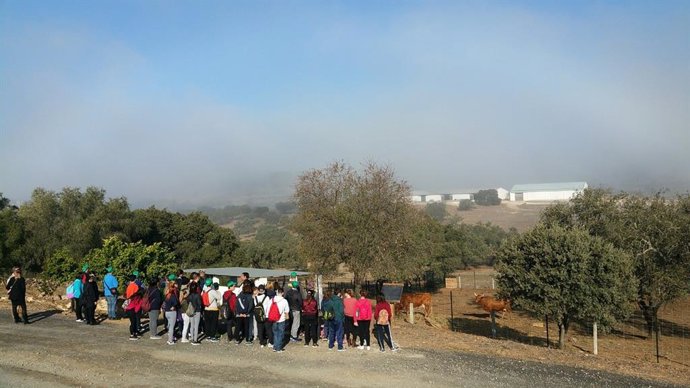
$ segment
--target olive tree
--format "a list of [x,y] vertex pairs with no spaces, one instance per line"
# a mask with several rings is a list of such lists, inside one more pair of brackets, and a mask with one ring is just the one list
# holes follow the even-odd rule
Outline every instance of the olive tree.
[[558,226],[540,225],[506,244],[497,256],[497,277],[499,294],[511,300],[514,306],[541,316],[545,315],[555,320],[559,328],[559,345],[562,350],[571,321],[577,319],[599,323],[606,329],[618,320],[629,316],[635,295],[636,281],[632,272],[632,262],[629,255],[600,238],[591,236],[586,230],[579,228],[568,229]]

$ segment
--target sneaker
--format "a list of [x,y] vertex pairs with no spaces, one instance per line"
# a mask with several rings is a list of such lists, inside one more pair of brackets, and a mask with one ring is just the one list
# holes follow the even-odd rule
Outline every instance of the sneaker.
[[318,347],[318,344],[313,344],[312,347],[314,348]]
[[246,345],[251,346],[253,345],[253,342],[251,341],[249,341],[245,343]]
[[333,347],[329,347],[328,350],[331,351],[333,350]]
[[385,349],[381,348],[380,351],[380,352],[384,353],[382,352],[385,352]]
[[298,342],[302,341],[300,339],[295,337],[291,337],[290,340],[292,342]]
[[362,350],[364,349],[364,346],[358,346],[357,349]]
[[201,345],[201,343],[197,341],[198,342],[191,342],[191,344],[197,346],[197,345]]
[[175,345],[175,342],[169,341],[167,341],[167,344],[170,345]]
[[367,345],[366,350],[371,350],[371,348],[372,347],[368,346]]
[[273,344],[272,343],[268,343],[268,345],[266,345],[270,348],[273,348]]
[[155,340],[161,339],[163,337],[157,336],[150,336],[150,339]]
[[309,345],[308,344],[304,344],[304,347],[308,347]]
[[286,351],[283,349],[278,350],[276,351],[280,353]]
[[185,338],[180,341],[182,343],[187,343],[191,342],[187,339]]
[[347,350],[343,348],[340,348],[336,351],[341,352],[343,352]]
[[129,340],[135,341],[133,340],[138,340],[138,337],[134,335],[131,335],[129,338]]
[[264,345],[260,345],[261,348],[264,348],[266,346]]
[[241,343],[241,341],[236,341],[236,345],[240,345]]
[[398,347],[396,347],[391,350],[394,352],[396,352],[400,350],[400,348]]
[[[80,322],[80,323],[85,321],[82,319],[76,319],[76,322]],[[20,322],[15,322],[18,323]]]

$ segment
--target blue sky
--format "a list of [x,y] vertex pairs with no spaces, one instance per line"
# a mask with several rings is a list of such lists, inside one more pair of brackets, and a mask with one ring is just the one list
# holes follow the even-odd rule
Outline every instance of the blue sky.
[[390,164],[417,189],[438,190],[446,188],[509,186],[516,183],[582,180],[625,188],[690,188],[690,28],[690,3],[682,1],[568,2],[529,2],[243,1],[98,1],[0,1],[0,192],[14,200],[27,200],[33,188],[96,185],[139,202],[182,201],[202,203],[290,192],[290,182],[300,172],[340,158],[355,165],[367,160]]

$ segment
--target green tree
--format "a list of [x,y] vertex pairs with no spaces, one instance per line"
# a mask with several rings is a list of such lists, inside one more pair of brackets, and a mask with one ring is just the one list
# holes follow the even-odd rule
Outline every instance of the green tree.
[[474,200],[477,205],[485,206],[489,206],[500,205],[501,201],[499,197],[496,189],[489,189],[487,190],[481,190],[474,194]]
[[368,274],[376,278],[397,277],[421,270],[419,265],[410,265],[409,261],[424,255],[419,250],[425,245],[419,244],[420,229],[416,229],[420,223],[420,215],[408,200],[410,189],[406,182],[397,180],[392,169],[368,163],[360,173],[342,162],[336,162],[323,169],[306,171],[298,179],[294,196],[298,209],[293,225],[300,238],[299,246],[300,252],[314,272],[325,274],[335,273],[339,264],[344,263],[353,273],[356,286],[360,284]]
[[294,202],[290,201],[291,202],[279,202],[275,204],[275,208],[279,213],[284,215],[289,214],[294,214],[297,208],[296,204]]
[[447,214],[446,207],[444,203],[440,202],[436,202],[434,203],[430,203],[426,205],[425,210],[426,214],[435,220],[440,222],[444,220]]
[[499,253],[497,266],[499,294],[512,300],[514,306],[542,316],[546,315],[555,320],[559,328],[559,345],[562,350],[571,321],[576,319],[599,323],[605,329],[631,313],[637,282],[632,272],[633,267],[630,255],[599,238],[591,236],[586,230],[579,228],[566,229],[559,226],[539,226],[506,244]]
[[637,302],[646,320],[649,339],[653,331],[658,330],[658,311],[665,304],[690,292],[690,242],[690,196],[687,195],[669,199],[658,194],[651,197],[622,193],[613,195],[609,190],[597,189],[588,189],[573,199],[570,203],[553,206],[545,211],[542,218],[545,223],[570,228],[581,227],[586,229],[591,235],[598,236],[627,252],[632,256],[634,264],[634,274],[638,281]]
[[279,268],[296,269],[301,268],[304,264],[300,259],[297,247],[298,243],[297,237],[284,228],[280,228],[273,225],[264,225],[259,228],[254,239],[241,243],[236,256],[236,265],[258,268]]
[[475,206],[473,201],[468,199],[464,199],[459,201],[458,210],[463,211],[467,211],[473,209]]
[[96,273],[105,273],[105,268],[110,265],[113,267],[113,274],[118,277],[120,284],[124,285],[127,277],[135,270],[142,271],[148,278],[164,276],[176,272],[178,266],[175,255],[159,243],[155,243],[151,245],[146,245],[141,242],[132,243],[124,242],[118,237],[112,237],[104,240],[102,247],[91,250],[84,259]]
[[20,264],[20,250],[24,242],[25,237],[24,228],[22,221],[19,217],[17,207],[11,205],[9,200],[0,193],[0,269],[7,269],[17,264]]

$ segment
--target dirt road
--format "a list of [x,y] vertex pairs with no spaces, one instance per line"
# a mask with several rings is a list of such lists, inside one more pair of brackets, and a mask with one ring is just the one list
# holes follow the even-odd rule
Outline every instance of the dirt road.
[[427,385],[447,387],[505,387],[602,386],[621,387],[666,385],[619,375],[575,368],[484,356],[459,352],[418,349],[403,349],[399,353],[349,350],[342,353],[331,351],[322,343],[319,348],[305,348],[301,345],[291,345],[281,354],[254,346],[204,342],[201,347],[184,344],[168,345],[162,340],[151,340],[146,337],[138,341],[128,341],[127,321],[105,322],[98,326],[85,326],[62,314],[46,315],[29,325],[14,325],[8,310],[0,310],[0,331],[3,349],[0,353],[0,387],[124,386],[180,386],[188,383],[196,386],[313,386],[328,387],[351,386],[387,386],[418,387]]

